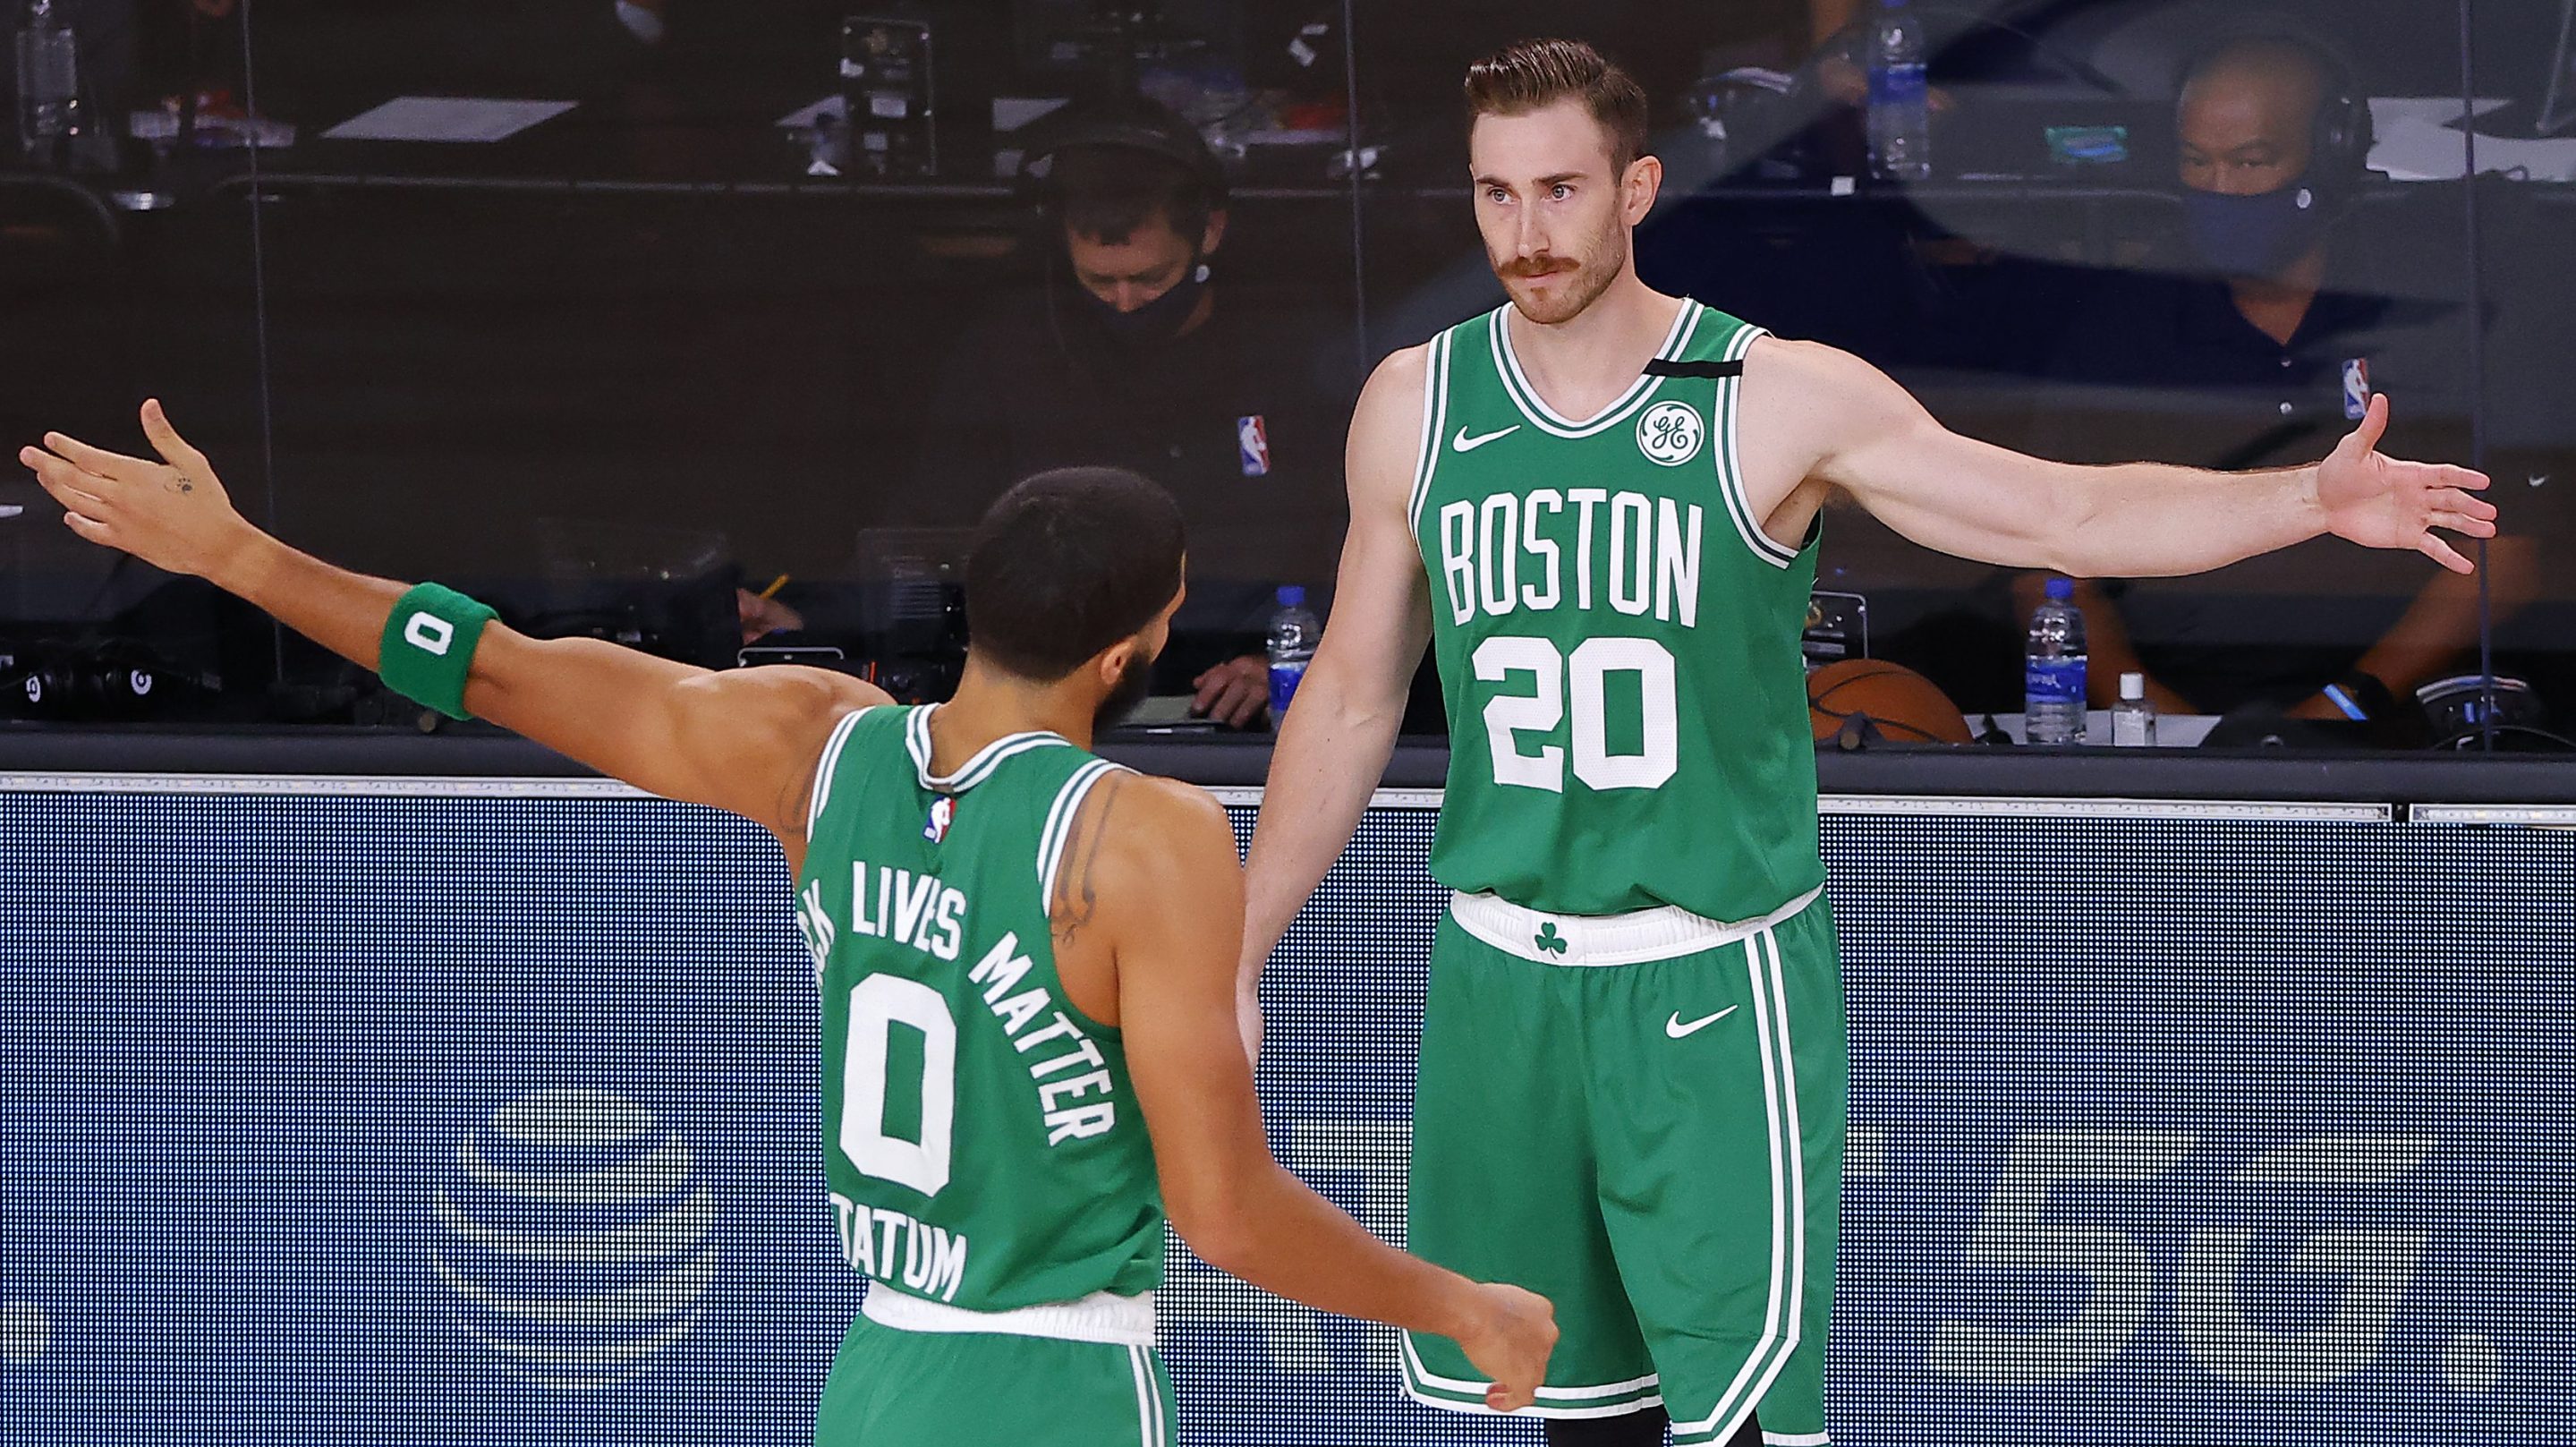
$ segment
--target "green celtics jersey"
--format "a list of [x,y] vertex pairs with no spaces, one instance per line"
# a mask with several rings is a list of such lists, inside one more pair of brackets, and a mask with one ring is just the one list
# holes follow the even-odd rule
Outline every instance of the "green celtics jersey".
[[1799,638],[1815,575],[1815,535],[1794,552],[1763,533],[1747,504],[1736,457],[1741,361],[1761,329],[1685,300],[1655,363],[1599,415],[1579,422],[1553,412],[1521,374],[1502,308],[1449,329],[1431,342],[1421,449],[1410,506],[1425,565],[1451,734],[1451,769],[1430,863],[1443,884],[1553,913],[1602,914],[1669,905],[1724,922],[1761,917],[1821,883],[1814,766]]
[[827,743],[814,785],[796,907],[821,990],[823,1148],[830,1201],[844,1259],[886,1289],[981,1313],[1152,1289],[1161,1278],[1165,1219],[1152,1150],[1116,1030],[1089,1018],[1068,999],[1053,960],[1048,902],[1071,823],[1086,792],[1115,767],[1048,733],[1015,734],[989,746],[949,777],[932,774],[928,710],[882,706],[845,716]]

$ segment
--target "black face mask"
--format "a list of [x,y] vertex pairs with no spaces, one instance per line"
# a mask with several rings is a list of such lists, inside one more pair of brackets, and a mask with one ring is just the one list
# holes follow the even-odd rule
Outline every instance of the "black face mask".
[[2248,196],[2232,196],[2187,189],[2182,196],[2186,224],[2195,250],[2216,270],[2227,276],[2258,277],[2273,275],[2306,253],[2321,237],[2333,219],[2324,198],[2304,177],[2270,192]]
[[1134,311],[1122,312],[1085,287],[1080,290],[1097,322],[1112,339],[1128,345],[1159,345],[1177,338],[1197,308],[1212,273],[1203,258],[1193,258],[1180,281],[1152,301]]

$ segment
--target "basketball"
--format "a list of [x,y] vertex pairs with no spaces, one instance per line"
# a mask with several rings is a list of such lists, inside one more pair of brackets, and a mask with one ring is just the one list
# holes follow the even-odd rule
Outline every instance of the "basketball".
[[1830,739],[1855,715],[1865,715],[1887,740],[1902,742],[1970,743],[1972,738],[1961,711],[1938,687],[1913,670],[1881,660],[1851,659],[1813,670],[1807,678],[1812,736],[1819,741]]

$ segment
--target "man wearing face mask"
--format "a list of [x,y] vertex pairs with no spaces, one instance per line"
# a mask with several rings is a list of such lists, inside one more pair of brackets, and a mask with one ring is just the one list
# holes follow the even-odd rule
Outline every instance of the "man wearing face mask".
[[[2404,281],[2408,260],[2348,215],[2370,144],[2369,112],[2348,69],[2328,47],[2284,21],[2255,16],[2225,28],[2183,66],[2176,105],[2176,169],[2181,207],[2180,246],[2141,270],[2100,275],[2078,301],[2046,367],[2053,380],[2134,389],[2122,409],[2045,408],[2031,450],[2072,461],[2132,455],[2231,469],[2309,461],[2329,448],[2374,391],[2390,391],[2411,432],[2401,451],[2466,456],[2458,359],[2465,321],[2456,306]],[[2141,672],[2160,711],[2191,714],[2274,707],[2295,718],[2360,720],[2393,739],[2413,688],[2471,662],[2477,634],[2477,583],[2371,571],[2367,560],[2336,559],[2324,580],[2304,579],[2299,548],[2188,583],[2077,582],[2093,650],[2087,685],[2097,708],[2113,703],[2122,672]],[[2529,583],[2527,541],[2507,535],[2492,543],[2491,574],[2498,599],[2509,606]],[[2038,599],[2036,574],[2015,589],[2023,615]]]
[[891,521],[939,526],[970,518],[1029,471],[1080,465],[1122,467],[1155,478],[1180,502],[1192,535],[1192,590],[1152,684],[1155,694],[1191,694],[1193,711],[1232,728],[1259,724],[1268,698],[1263,638],[1278,586],[1298,583],[1318,597],[1328,588],[1344,516],[1338,474],[1349,404],[1349,337],[1321,334],[1311,319],[1314,276],[1281,275],[1273,282],[1228,270],[1229,204],[1223,172],[1185,118],[1145,100],[1083,104],[1038,123],[1027,164],[1037,229],[1038,283],[1002,297],[962,335],[943,368],[913,489],[889,509]]

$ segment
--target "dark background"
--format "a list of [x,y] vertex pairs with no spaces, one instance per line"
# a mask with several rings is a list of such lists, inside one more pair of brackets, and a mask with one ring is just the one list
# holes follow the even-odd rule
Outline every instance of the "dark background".
[[[648,48],[620,29],[607,0],[206,0],[74,0],[101,109],[120,113],[193,88],[297,127],[293,145],[259,152],[185,148],[67,185],[16,175],[0,181],[0,434],[15,442],[54,428],[135,449],[134,404],[161,395],[251,512],[293,542],[355,568],[540,595],[589,550],[607,571],[643,556],[717,557],[756,588],[783,572],[811,591],[859,574],[860,531],[906,515],[939,362],[970,316],[1046,284],[1025,205],[995,173],[990,97],[1067,95],[1092,81],[1045,58],[1087,7],[1039,0],[948,0],[912,8],[935,27],[942,169],[897,183],[815,179],[780,116],[830,93],[842,6],[805,0],[670,0],[668,37]],[[2105,273],[2162,265],[2177,219],[2163,130],[2173,64],[2208,10],[2151,0],[1936,4],[1934,81],[1960,100],[1936,131],[1932,184],[1830,196],[1829,178],[1858,170],[1858,119],[1804,87],[1742,121],[1723,154],[1687,123],[1684,96],[1704,67],[1743,57],[1794,67],[1798,5],[1195,1],[1161,8],[1198,47],[1145,65],[1150,78],[1258,86],[1332,127],[1353,99],[1375,169],[1353,182],[1331,144],[1255,145],[1233,165],[1237,196],[1219,278],[1230,300],[1301,319],[1271,342],[1281,377],[1345,400],[1378,357],[1497,300],[1466,207],[1455,86],[1465,60],[1526,33],[1582,34],[1631,64],[1654,92],[1668,197],[1639,239],[1645,277],[1788,335],[1842,345],[1892,371],[1956,429],[2021,448],[2239,467],[2314,460],[2341,425],[2271,434],[2183,399],[2045,378],[2071,300]],[[2507,519],[2544,557],[2529,606],[2498,611],[2497,658],[2570,710],[2568,523],[2554,500],[2576,482],[2566,362],[2576,330],[2558,268],[2576,234],[2576,187],[2488,176],[2470,199],[2460,181],[2375,185],[2351,221],[2420,316],[2389,450],[2489,466]],[[330,664],[211,599],[80,545],[23,478],[0,486],[28,515],[0,522],[0,638],[133,637],[224,684],[200,712],[229,718],[345,717]],[[1824,584],[1869,596],[1875,651],[1931,674],[1969,711],[2018,708],[2017,606],[1996,570],[1926,553],[1848,510],[1828,519]],[[2430,569],[2322,545],[2150,593],[2132,622],[2250,615],[2321,658],[2358,653]],[[2306,0],[2288,7],[2341,42],[2371,96],[2458,94],[2460,14],[2424,0]],[[576,100],[577,110],[488,147],[331,141],[325,129],[402,93]],[[2560,20],[2549,0],[2476,8],[2476,89],[2509,102],[2482,124],[2496,135],[2531,136]],[[2137,160],[2085,175],[2050,168],[2030,138],[2057,120],[2129,122]],[[1338,505],[1338,442],[1281,449],[1267,486]],[[1312,67],[1288,58],[1287,39],[1309,20],[1325,24]],[[2068,56],[2099,67],[2109,87],[2069,79]]]

